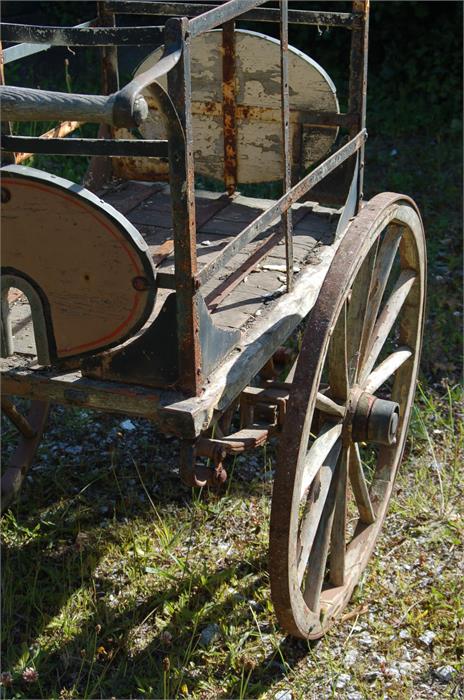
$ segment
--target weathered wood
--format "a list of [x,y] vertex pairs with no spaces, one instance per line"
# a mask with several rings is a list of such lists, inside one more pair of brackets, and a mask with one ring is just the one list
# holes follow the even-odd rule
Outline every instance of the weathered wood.
[[360,382],[366,381],[380,353],[393,326],[399,315],[408,295],[417,279],[415,270],[406,269],[402,271],[396,283],[375,324],[369,344],[366,350],[366,354],[360,375]]
[[342,428],[341,424],[333,425],[329,423],[324,426],[311,446],[304,461],[304,465],[301,476],[300,489],[300,499],[302,498],[324,463],[328,455],[333,449],[340,437],[342,432]]
[[[237,179],[239,183],[267,182],[281,179],[282,170],[280,102],[280,51],[279,42],[267,36],[238,29],[236,33],[236,51],[237,73],[236,83]],[[196,173],[223,180],[224,150],[222,104],[222,70],[220,57],[222,33],[218,31],[199,36],[192,41],[192,81],[194,156]],[[319,160],[328,152],[337,134],[337,126],[316,131],[303,127],[304,148],[300,148],[300,112],[323,112],[338,113],[339,109],[334,84],[319,65],[296,49],[289,47],[289,83],[291,119],[290,131],[292,170],[304,169]],[[152,105],[149,118],[140,130],[146,138],[165,138],[165,132],[159,113]],[[160,59],[161,48],[147,58],[138,69],[136,75],[141,74]],[[195,109],[195,104],[209,106],[202,112]],[[267,111],[266,121],[262,121],[259,115],[261,110]],[[165,81],[162,77],[159,82],[165,87]]]
[[[96,351],[117,344],[133,334],[148,318],[154,303],[154,276],[144,240],[122,215],[89,192],[64,179],[48,175],[34,169],[20,166],[8,166],[2,170],[2,186],[8,194],[8,201],[2,205],[2,270],[20,281],[13,286],[21,287],[20,279],[30,280],[42,292],[40,297],[47,328],[47,340],[50,357],[64,358]],[[136,286],[135,279],[144,280]]]
[[360,517],[361,522],[370,524],[375,522],[375,515],[370,498],[368,486],[365,477],[358,445],[356,445],[350,450],[349,459],[349,472],[350,480]]
[[339,467],[336,474],[336,480],[335,507],[331,533],[330,552],[330,580],[333,585],[338,586],[344,585],[345,573],[346,537],[347,517],[347,479],[349,452],[350,447],[343,449],[339,459]]
[[413,355],[413,351],[409,348],[405,348],[401,347],[390,355],[373,370],[366,381],[365,388],[366,391],[373,394],[395,373],[397,369]]
[[[386,513],[394,479],[404,447],[418,369],[418,349],[423,328],[425,255],[423,227],[414,204],[405,197],[386,192],[364,205],[343,236],[308,320],[293,381],[294,389],[290,394],[280,443],[271,514],[270,555],[271,592],[278,619],[291,634],[314,640],[323,635],[340,615],[369,559]],[[399,248],[399,262],[402,273],[369,341],[368,348],[386,340],[394,318],[398,318],[398,342],[402,350],[409,348],[413,353],[403,362],[405,355],[390,357],[374,380],[376,385],[396,364],[393,386],[385,386],[381,397],[399,405],[400,420],[395,443],[388,446],[367,444],[369,458],[373,460],[368,478],[364,476],[355,427],[364,420],[364,406],[360,399],[365,388],[365,382],[349,374],[345,416],[342,423],[328,430],[339,431],[338,444],[349,450],[349,476],[360,516],[349,542],[344,543],[346,497],[346,479],[339,471],[345,458],[339,462],[321,514],[318,493],[327,491],[316,480],[323,436],[314,441],[314,455],[308,448],[308,441],[321,422],[316,410],[318,393],[326,390],[327,372],[328,350],[333,329],[340,325],[340,335],[349,339],[355,323],[354,335],[359,338],[360,303],[355,302],[356,313],[346,315],[346,328],[343,334],[345,308],[349,310],[350,294],[357,279],[369,279],[368,271],[372,266],[371,254],[386,227],[395,222],[404,228]],[[301,555],[303,541],[300,533],[305,521],[319,522],[306,565]],[[306,507],[302,501],[312,477],[316,487],[310,488]],[[332,548],[329,581],[326,565],[330,544]],[[359,377],[367,370],[361,361]],[[369,285],[364,290],[369,303]],[[342,390],[346,380],[342,375]],[[305,586],[299,585],[306,578]]]

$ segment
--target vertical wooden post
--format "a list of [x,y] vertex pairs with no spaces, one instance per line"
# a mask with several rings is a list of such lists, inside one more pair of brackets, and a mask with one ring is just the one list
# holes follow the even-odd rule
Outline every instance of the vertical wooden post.
[[[292,158],[290,136],[290,123],[288,61],[288,0],[281,0],[280,25],[280,30],[281,76],[281,108],[282,130],[282,172],[283,188],[285,193],[291,189],[291,170]],[[293,285],[293,265],[292,212],[290,207],[282,215],[282,224],[285,234],[286,260],[286,275],[287,291],[290,292]]]
[[222,30],[222,68],[223,80],[222,84],[223,102],[223,123],[224,145],[224,182],[229,197],[235,192],[237,184],[237,143],[236,120],[236,37],[234,20],[224,24]]
[[182,45],[182,56],[177,64],[168,74],[168,91],[177,111],[183,130],[177,139],[169,138],[169,153],[171,202],[173,218],[177,321],[179,364],[180,378],[179,382],[181,390],[198,395],[201,385],[201,354],[199,332],[198,292],[195,283],[197,268],[193,146],[191,108],[190,39],[187,34],[188,19],[173,18],[166,23],[165,32],[165,47],[167,51],[174,46]]
[[[349,112],[354,114],[358,117],[350,130],[350,138],[354,137],[358,132],[365,128],[366,116],[367,79],[368,51],[369,11],[369,0],[353,0],[353,13],[359,16],[359,20],[352,29],[350,64],[349,97]],[[364,157],[364,143],[359,152],[358,197],[356,212],[358,211],[360,203],[363,197]]]

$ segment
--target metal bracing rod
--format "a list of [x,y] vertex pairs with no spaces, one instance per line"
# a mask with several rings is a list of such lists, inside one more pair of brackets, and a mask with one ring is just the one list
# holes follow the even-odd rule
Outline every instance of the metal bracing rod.
[[227,22],[237,18],[248,10],[253,9],[267,1],[265,0],[230,0],[222,5],[214,7],[203,14],[194,18],[189,21],[188,31],[192,39]]
[[305,195],[309,190],[359,149],[367,137],[364,129],[335,153],[330,156],[295,185],[268,209],[244,229],[229,243],[223,248],[217,256],[203,267],[197,277],[199,283],[204,284],[240,250],[281,217],[282,213]]

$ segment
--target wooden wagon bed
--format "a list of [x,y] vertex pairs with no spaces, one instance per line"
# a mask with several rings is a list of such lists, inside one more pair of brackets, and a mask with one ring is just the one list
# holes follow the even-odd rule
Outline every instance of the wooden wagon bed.
[[[240,275],[240,267],[248,260],[254,249],[261,246],[280,227],[277,222],[254,241],[244,248],[201,289],[212,312],[215,324],[224,328],[241,329],[243,335],[259,316],[265,315],[270,303],[285,292],[285,246],[283,241],[258,260],[254,269]],[[159,273],[174,274],[173,233],[169,186],[162,183],[146,183],[126,181],[107,188],[100,196],[124,215],[139,230],[149,247],[150,254]],[[269,206],[272,201],[237,195],[231,198],[221,193],[201,190],[196,195],[197,229],[197,249],[199,269],[214,258],[222,248]],[[334,242],[340,210],[320,206],[313,202],[307,202],[293,207],[294,235],[294,270],[295,278],[308,265],[317,265],[321,248]],[[32,327],[25,300],[16,298],[12,299],[12,318],[15,335],[15,348],[25,357],[35,355]],[[227,296],[217,295],[214,290],[231,274],[236,276],[233,289]],[[160,289],[158,293],[155,314],[159,311],[169,291]]]
[[[255,249],[263,244],[281,225],[277,222],[244,248],[202,288],[202,292],[212,312],[215,323],[221,327],[246,329],[265,309],[269,302],[285,291],[285,247],[284,242],[272,247],[268,254],[257,262],[253,271],[240,274],[240,268],[250,257]],[[126,216],[140,232],[149,246],[151,256],[159,272],[174,274],[173,235],[171,205],[168,185],[128,181],[114,186],[101,193],[102,198]],[[246,197],[238,194],[231,198],[221,193],[202,190],[196,193],[197,239],[197,250],[199,270],[210,261],[247,225],[259,216],[272,202],[268,200]],[[340,211],[318,205],[312,201],[293,206],[294,236],[294,271],[296,275],[308,264],[317,263],[319,247],[334,243]],[[223,280],[232,274],[236,274],[235,287],[223,299],[214,293]],[[165,294],[158,292],[157,309],[164,300]]]

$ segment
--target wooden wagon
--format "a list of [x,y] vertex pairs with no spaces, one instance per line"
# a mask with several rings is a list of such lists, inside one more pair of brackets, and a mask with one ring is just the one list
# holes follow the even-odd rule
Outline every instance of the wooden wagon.
[[[405,443],[419,363],[425,290],[425,241],[420,215],[414,202],[402,194],[384,193],[363,201],[368,21],[368,2],[355,0],[351,13],[306,11],[283,0],[277,10],[257,0],[231,0],[217,6],[195,3],[111,0],[100,4],[97,19],[72,28],[2,24],[5,64],[53,46],[100,47],[104,94],[91,96],[35,90],[2,84],[2,132],[2,408],[18,432],[18,444],[1,482],[4,506],[17,492],[41,439],[51,402],[146,417],[160,430],[180,437],[180,474],[192,487],[224,482],[226,457],[260,446],[272,435],[279,441],[271,514],[269,563],[272,597],[279,622],[292,634],[308,639],[320,637],[339,617],[369,559],[382,524]],[[339,27],[351,33],[348,108],[341,113],[333,81],[315,61],[288,45],[288,24]],[[30,154],[92,155],[85,187],[22,164]],[[14,311],[7,300],[10,289],[22,291],[30,305],[36,357],[15,350]],[[131,81],[119,87],[118,48],[144,45],[146,54]],[[59,119],[60,125],[38,138],[13,135],[12,122]],[[64,138],[84,122],[100,123],[98,139]],[[254,185],[277,182],[278,195],[267,199],[251,196]],[[242,27],[251,21],[273,26],[280,40]],[[29,400],[29,412],[19,410]]]

